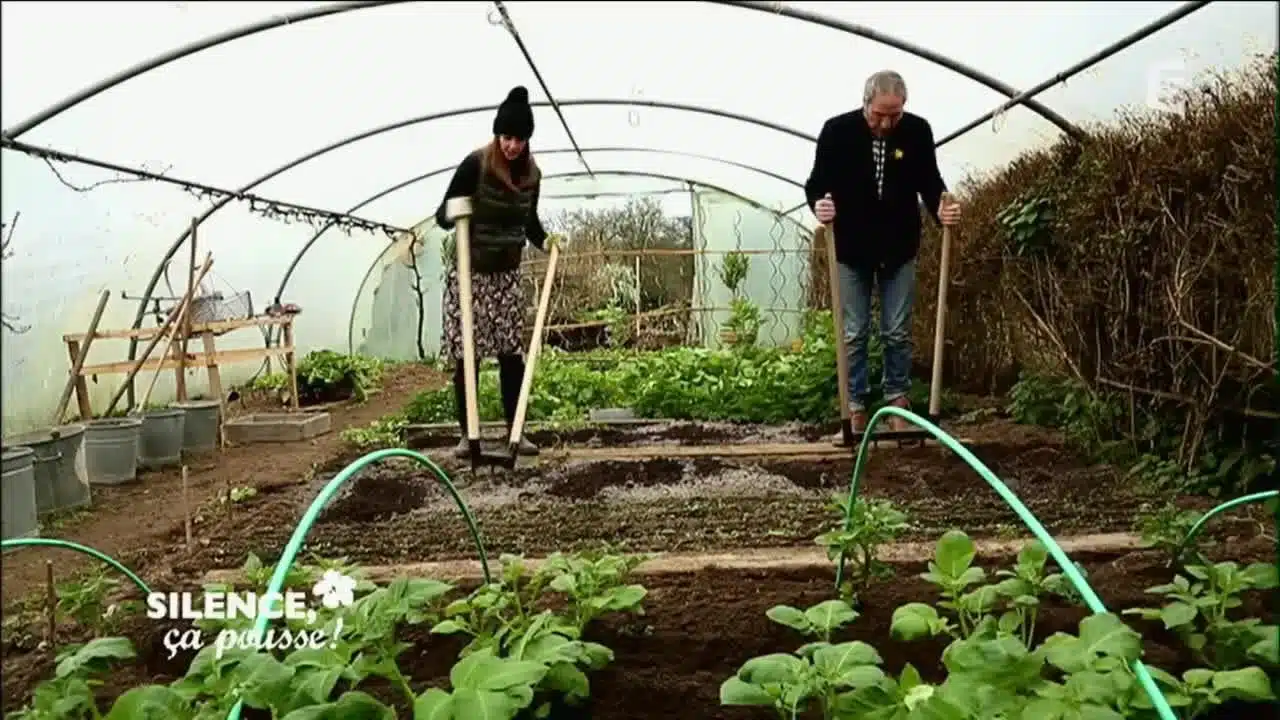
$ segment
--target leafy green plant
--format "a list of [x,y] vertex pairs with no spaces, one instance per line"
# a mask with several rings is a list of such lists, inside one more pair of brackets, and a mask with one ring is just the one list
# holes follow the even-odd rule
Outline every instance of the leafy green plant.
[[725,254],[717,270],[719,277],[732,296],[737,299],[741,283],[745,280],[749,272],[750,260],[746,254],[740,251],[731,251]]
[[340,435],[342,440],[352,446],[359,449],[376,449],[401,446],[402,440],[402,432],[409,423],[403,413],[395,413],[375,420],[365,427],[354,427],[343,430]]
[[502,657],[494,654],[493,650],[485,648],[464,658],[451,669],[450,676],[451,692],[435,688],[428,689],[414,703],[414,717],[424,720],[470,720],[477,718],[497,720],[514,718],[518,712],[528,707],[534,700],[534,687],[548,674],[548,667],[543,663]]
[[845,717],[843,711],[856,689],[873,686],[883,678],[882,659],[874,647],[860,641],[831,644],[831,637],[836,631],[854,621],[859,616],[848,603],[840,600],[829,600],[804,610],[788,606],[776,606],[766,613],[770,619],[815,640],[799,648],[794,654],[780,653],[752,658],[742,665],[735,675],[722,682],[720,693],[721,705],[771,707],[781,719],[794,718],[816,705],[825,720]]
[[981,567],[973,564],[976,554],[974,543],[964,532],[953,530],[944,534],[937,543],[934,560],[929,562],[928,569],[921,577],[939,589],[941,599],[933,606],[920,602],[907,603],[894,611],[890,632],[897,639],[909,641],[940,635],[963,639],[997,632],[1003,637],[1012,637],[1028,649],[1033,647],[1038,609],[1044,597],[1057,596],[1072,600],[1079,599],[1062,573],[1047,573],[1048,553],[1038,541],[1032,541],[1022,548],[1012,569],[996,572],[999,582],[987,583],[988,573]]
[[1243,568],[1230,561],[1208,565],[1190,565],[1170,583],[1148,588],[1147,593],[1163,596],[1168,601],[1162,608],[1133,608],[1124,612],[1148,620],[1162,622],[1165,628],[1174,631],[1201,662],[1216,670],[1236,670],[1255,662],[1261,662],[1280,668],[1280,659],[1277,655],[1277,625],[1264,626],[1258,618],[1231,619],[1232,612],[1243,605],[1242,593],[1252,590],[1270,590],[1280,587],[1280,574],[1272,563],[1255,563]]
[[[385,367],[383,360],[359,355],[348,355],[329,350],[317,350],[309,353],[296,364],[296,376],[300,403],[326,402],[350,397],[362,403],[381,382]],[[270,392],[280,395],[282,400],[286,400],[290,388],[289,377],[282,373],[272,373],[255,378],[248,386],[249,390]]]
[[[527,417],[528,421],[567,423],[585,421],[592,409],[604,407],[629,407],[640,417],[759,423],[797,422],[822,423],[834,419],[838,407],[835,359],[829,313],[813,312],[806,314],[804,334],[795,348],[751,347],[718,350],[688,347],[643,352],[610,350],[568,354],[548,347],[541,358],[530,397]],[[452,422],[457,416],[452,386],[419,393],[407,403],[403,413],[410,423]],[[478,407],[482,420],[502,419],[496,367],[490,364],[482,367],[478,389]],[[914,404],[927,403],[928,387],[917,381],[909,392]],[[872,374],[878,372],[880,353],[874,338],[869,353]],[[953,396],[943,394],[943,413],[956,407]]]
[[[472,639],[460,652],[466,659],[477,653],[541,663],[547,671],[534,682],[536,693],[543,699],[535,705],[539,718],[550,710],[551,698],[558,697],[570,705],[581,703],[590,695],[588,672],[600,670],[614,658],[610,648],[581,639],[587,627],[602,615],[621,612],[642,613],[641,603],[647,591],[641,586],[626,583],[627,576],[647,557],[614,555],[606,553],[580,553],[571,555],[555,554],[533,572],[518,555],[504,555],[501,560],[503,570],[499,578],[474,590],[469,596],[450,603],[431,632],[443,635],[466,635]],[[553,612],[545,607],[552,594],[563,595],[562,609]]]
[[111,602],[112,596],[120,590],[119,579],[108,575],[102,570],[96,570],[75,579],[56,585],[57,611],[60,615],[71,617],[77,624],[99,637],[114,632],[122,619],[138,609],[139,605],[136,601],[128,600],[117,603]]
[[54,677],[35,688],[30,704],[23,709],[6,716],[7,720],[83,720],[87,718],[101,719],[95,702],[93,688],[103,683],[95,677],[106,672],[113,663],[135,659],[136,653],[129,639],[117,637],[96,638],[85,644],[68,646],[57,654]]
[[754,303],[744,298],[734,298],[731,303],[731,315],[722,327],[722,335],[726,334],[732,338],[731,346],[739,348],[752,346],[757,342],[761,321],[761,315],[759,307]]
[[1017,257],[1042,256],[1051,249],[1055,210],[1049,197],[1029,191],[1019,196],[996,215],[996,221],[1003,233],[1005,246]]
[[1187,564],[1204,564],[1205,560],[1201,552],[1202,548],[1213,542],[1206,538],[1198,538],[1193,542],[1184,546],[1184,542],[1191,529],[1201,517],[1201,513],[1191,510],[1183,510],[1171,502],[1167,502],[1153,512],[1148,506],[1143,506],[1143,512],[1135,521],[1135,528],[1139,533],[1144,544],[1161,552],[1166,557],[1166,567],[1182,567]]
[[849,500],[847,495],[836,493],[827,507],[840,519],[836,528],[815,538],[817,544],[826,548],[828,557],[835,562],[844,553],[848,580],[841,584],[841,598],[854,603],[866,590],[873,579],[889,577],[892,573],[891,567],[877,558],[880,547],[897,539],[910,528],[907,515],[888,499],[868,499],[859,495],[854,501],[848,530],[843,527]]

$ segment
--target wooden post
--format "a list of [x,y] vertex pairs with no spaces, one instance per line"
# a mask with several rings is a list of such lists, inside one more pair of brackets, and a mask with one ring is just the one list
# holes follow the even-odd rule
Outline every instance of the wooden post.
[[181,468],[181,484],[182,498],[184,513],[184,520],[185,542],[188,553],[192,550],[192,533],[191,512],[188,479],[188,466],[184,464]]
[[297,410],[301,407],[298,395],[297,371],[296,364],[295,342],[292,325],[292,317],[281,326],[281,335],[284,345],[287,349],[284,358],[285,369],[288,377],[291,398],[290,405],[293,410]]
[[54,578],[53,562],[46,559],[47,608],[47,625],[48,641],[51,649],[56,648],[57,594]]
[[216,358],[216,347],[214,335],[209,331],[204,331],[201,335],[209,384],[210,393],[218,402],[219,407],[218,414],[218,425],[219,445],[220,449],[225,448],[225,437],[224,424],[226,415],[225,396],[221,382],[220,371]]
[[56,426],[60,424],[66,411],[73,389],[77,391],[77,396],[83,420],[91,419],[91,411],[86,384],[80,373],[86,360],[89,349],[110,295],[109,290],[103,290],[97,306],[89,324],[83,344],[77,343],[68,343],[68,348],[71,359],[71,369],[52,419],[52,425]]
[[[192,322],[191,314],[187,313],[180,335],[179,358],[178,366],[175,370],[176,394],[179,401],[188,401],[188,391],[186,385],[186,363],[189,337],[191,332]],[[195,277],[197,270],[197,234],[198,222],[197,218],[192,218],[190,230],[190,254],[188,280],[188,296],[195,298]]]
[[[105,412],[109,416],[121,398],[132,386],[133,381],[139,371],[161,340],[169,333],[185,302],[180,302],[169,314],[165,321],[138,358],[110,402]],[[209,270],[213,262],[211,254],[206,254],[206,259],[198,275],[196,282],[198,283]]]
[[[82,421],[92,420],[92,412],[86,380],[84,376],[78,374],[74,381],[75,392],[77,400],[80,417]],[[67,347],[70,360],[73,366],[81,354],[82,344],[78,341],[67,341]],[[85,344],[91,342],[86,337]]]
[[[189,326],[194,286],[190,286],[180,301],[178,308],[178,315],[165,341],[165,346],[159,355],[162,360],[168,355],[182,329]],[[162,364],[153,375],[138,410],[144,411],[154,390],[155,385],[161,372]],[[211,254],[206,263],[206,270],[212,259]],[[181,365],[185,364],[185,355],[178,370],[182,371]]]
[[[945,328],[947,309],[947,295],[949,280],[949,267],[952,236],[951,228],[944,226],[942,232],[934,342],[929,405],[928,411],[931,418],[935,423],[940,413],[945,337]],[[940,210],[950,205],[953,201],[952,194],[943,192],[940,202]]]
[[638,253],[635,258],[635,288],[636,294],[633,342],[638,350],[639,348],[641,329],[642,295],[641,270],[641,257]]

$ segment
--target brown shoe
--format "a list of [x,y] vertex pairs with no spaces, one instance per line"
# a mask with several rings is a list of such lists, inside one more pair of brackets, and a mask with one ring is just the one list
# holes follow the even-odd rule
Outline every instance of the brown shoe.
[[[895,415],[889,418],[889,429],[893,432],[905,432],[914,429],[913,425],[905,419]],[[911,406],[907,397],[903,396],[889,402],[887,405],[905,410],[910,410]]]
[[[865,411],[855,410],[851,410],[850,417],[850,423],[853,434],[857,434],[865,432],[868,422],[868,417]],[[837,447],[845,447],[843,435],[843,428],[834,434],[831,439],[833,445]]]

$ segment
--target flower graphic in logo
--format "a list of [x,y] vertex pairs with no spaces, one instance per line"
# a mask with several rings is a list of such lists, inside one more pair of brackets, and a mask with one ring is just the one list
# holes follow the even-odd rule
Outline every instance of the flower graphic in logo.
[[903,158],[904,154],[902,149],[895,149],[894,154],[895,159],[899,160]]
[[331,609],[349,606],[354,602],[354,591],[357,584],[356,580],[335,570],[326,570],[321,578],[315,585],[312,591],[313,595],[320,597],[322,605],[326,608]]

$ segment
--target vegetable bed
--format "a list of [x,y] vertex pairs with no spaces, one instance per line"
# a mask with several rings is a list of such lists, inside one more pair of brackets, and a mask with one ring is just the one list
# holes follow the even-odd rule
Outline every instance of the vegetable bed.
[[[744,547],[811,546],[815,527],[827,522],[830,492],[848,486],[853,464],[851,459],[769,458],[658,458],[640,461],[542,462],[538,467],[512,472],[452,473],[481,526],[490,552],[537,556],[594,547],[603,541],[630,552],[720,550]],[[474,557],[474,546],[454,506],[428,471],[404,463],[388,462],[363,472],[331,503],[307,537],[309,549],[326,556],[345,556],[356,562],[376,564]],[[974,451],[1009,483],[1053,534],[1129,531],[1148,496],[1109,467],[1083,462],[1065,448],[1044,443],[1043,433],[977,446]],[[912,539],[931,540],[961,517],[974,536],[1022,532],[1016,516],[961,460],[936,447],[890,448],[873,452],[862,486],[869,496],[891,499],[913,516]],[[186,574],[237,566],[250,551],[268,559],[278,554],[310,500],[337,467],[310,484],[264,492],[224,513],[214,512],[195,528],[208,547],[189,558],[157,554],[156,561],[176,562]],[[171,538],[181,543],[180,529]]]
[[[966,569],[963,534],[940,541],[935,564],[892,566],[893,580],[877,577],[857,597],[860,614],[855,619],[833,588],[830,568],[809,571],[704,571],[693,575],[626,577],[630,563],[618,556],[566,558],[536,582],[544,591],[521,584],[524,598],[541,598],[537,606],[555,609],[568,637],[584,626],[585,645],[563,638],[514,658],[513,642],[501,644],[504,661],[479,647],[495,647],[491,638],[478,640],[466,667],[494,679],[502,668],[511,685],[502,690],[450,690],[450,672],[470,638],[464,630],[485,626],[475,611],[480,595],[471,595],[469,605],[454,602],[472,589],[461,588],[444,595],[444,584],[406,580],[364,602],[372,619],[418,620],[418,624],[400,624],[393,638],[380,633],[369,621],[351,623],[351,636],[314,666],[257,664],[260,678],[283,666],[293,678],[246,694],[253,704],[287,706],[299,688],[320,686],[316,673],[347,667],[354,677],[368,676],[329,714],[277,713],[274,718],[389,718],[384,706],[397,708],[400,718],[533,718],[534,708],[547,706],[551,719],[593,718],[594,720],[742,719],[780,716],[767,708],[728,707],[721,704],[723,686],[729,697],[746,698],[742,682],[729,680],[752,658],[772,656],[774,670],[808,663],[793,655],[790,661],[778,657],[822,639],[825,626],[839,625],[827,639],[841,649],[846,665],[838,675],[861,689],[829,688],[831,697],[856,695],[865,710],[879,702],[886,714],[859,714],[848,709],[826,715],[832,719],[953,717],[962,720],[999,717],[981,714],[906,714],[906,699],[947,693],[921,686],[896,696],[889,677],[901,682],[937,683],[946,676],[940,660],[950,638],[899,639],[928,629],[910,619],[912,613],[947,612],[938,585],[919,576],[930,570],[943,586],[974,572]],[[1011,581],[996,574],[998,568],[1039,585],[1033,644],[1059,633],[1085,638],[1097,653],[1084,652],[1079,641],[1059,635],[1049,657],[1012,686],[996,655],[988,653],[977,666],[963,658],[947,660],[956,686],[965,675],[1003,684],[1008,697],[1042,702],[1036,713],[1055,708],[1042,701],[1088,681],[1097,698],[1099,677],[1126,678],[1126,672],[1100,658],[1143,651],[1145,660],[1159,670],[1179,676],[1206,663],[1161,624],[1125,614],[1083,621],[1084,609],[1055,594],[1052,562],[1040,570],[1041,555],[1028,549],[1018,559],[977,557],[973,565],[986,567],[985,582],[1007,589]],[[187,671],[190,652],[169,660],[160,643],[168,627],[132,618],[123,634],[131,638],[139,657],[118,661],[97,693],[104,709],[108,700],[147,682],[165,685],[148,690],[150,698],[174,701],[183,691],[211,696],[218,683],[193,673],[185,683],[170,685]],[[1152,552],[1078,557],[1093,587],[1114,612],[1133,607],[1159,608],[1172,600],[1143,591],[1174,580],[1162,557]],[[1238,667],[1226,674],[1197,671],[1185,676],[1218,688],[1186,691],[1188,700],[1206,705],[1205,720],[1264,717],[1269,710],[1253,705],[1222,704],[1232,695],[1260,700],[1271,692],[1264,675]],[[48,655],[5,656],[4,698],[7,712],[29,697],[37,681],[51,675]],[[1201,593],[1230,608],[1228,597],[1240,597],[1242,606],[1230,610],[1230,618],[1265,617],[1265,597],[1258,591]],[[514,637],[547,633],[546,619],[535,623],[536,610],[525,605],[523,614],[509,604],[505,613]],[[1274,585],[1274,566],[1217,566],[1237,584]],[[1226,666],[1258,667],[1247,651],[1210,651],[1210,657]],[[584,698],[575,706],[566,705],[564,688],[580,688],[574,678],[590,679]],[[1016,649],[1024,636],[1019,628],[1004,620],[995,624]],[[481,697],[493,715],[467,714],[467,697]],[[1077,668],[1065,678],[1054,666],[1092,663],[1101,676]],[[200,718],[224,718],[228,703],[210,703]],[[1065,717],[1156,718],[1152,713],[1066,715]],[[1219,624],[1214,639],[1257,630]],[[394,641],[407,644],[390,665],[370,661],[393,652]],[[1272,645],[1259,649],[1274,661],[1274,617],[1269,619]],[[347,656],[359,648],[367,661],[346,663]],[[1252,554],[1267,560],[1265,545],[1253,544]],[[983,626],[973,616],[962,622],[965,630]],[[195,717],[174,707],[165,718]],[[409,694],[419,699],[417,715],[409,709]],[[265,711],[246,711],[245,718],[270,717]],[[796,717],[824,717],[817,709]],[[1125,624],[1142,632],[1141,639],[1125,630]],[[348,682],[343,680],[332,694],[335,699]],[[831,661],[831,652],[810,654]],[[455,669],[454,681],[467,687]]]

